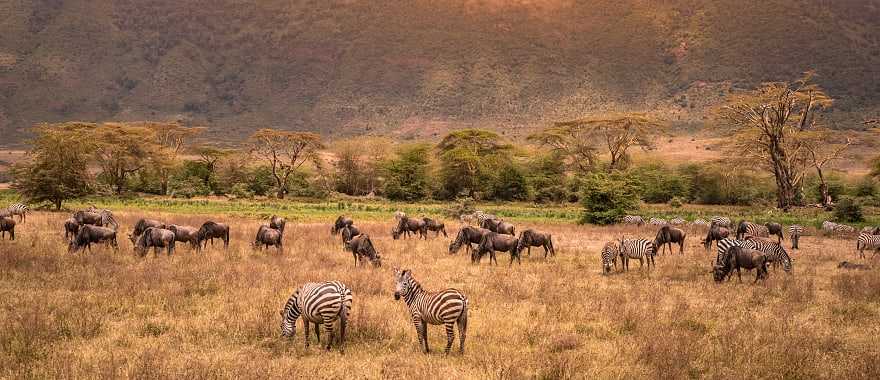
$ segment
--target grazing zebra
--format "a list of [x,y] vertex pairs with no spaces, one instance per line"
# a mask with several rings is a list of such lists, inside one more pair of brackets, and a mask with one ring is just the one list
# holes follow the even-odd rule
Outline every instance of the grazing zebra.
[[671,219],[669,222],[669,224],[678,226],[679,225],[684,225],[687,223],[684,219],[680,218],[676,217],[678,218]]
[[716,266],[723,266],[726,261],[729,248],[735,246],[762,251],[766,256],[768,262],[776,263],[781,262],[785,272],[790,272],[792,268],[792,264],[791,259],[787,253],[781,245],[770,241],[756,239],[744,240],[728,239],[721,240],[717,243],[718,249],[718,254],[716,258]]
[[690,223],[690,225],[694,226],[709,227],[710,225],[710,223],[703,219],[697,219]]
[[654,217],[650,218],[648,224],[652,225],[656,225],[660,226],[668,224],[668,223],[665,219],[659,218],[652,218]]
[[769,237],[769,231],[766,226],[753,223],[743,220],[738,223],[736,231],[736,239],[742,239],[746,235],[754,236],[759,237]]
[[285,337],[293,337],[295,333],[295,325],[298,318],[302,315],[304,328],[305,346],[309,348],[309,329],[310,323],[314,323],[316,338],[320,344],[320,337],[319,327],[322,323],[328,335],[326,349],[329,350],[333,341],[333,331],[336,320],[340,322],[339,346],[341,351],[345,336],[345,331],[353,299],[352,292],[346,285],[337,281],[316,283],[307,283],[295,291],[289,299],[281,312],[282,319],[281,324],[281,334]]
[[872,259],[877,253],[880,249],[880,235],[875,235],[866,233],[862,233],[858,236],[857,243],[857,249],[859,252],[860,258],[865,259],[864,250],[875,250],[874,255],[872,255]]
[[867,233],[873,235],[880,235],[880,227],[870,226],[864,226],[860,232],[861,233]]
[[401,270],[395,267],[394,271],[395,287],[394,297],[396,301],[402,297],[409,309],[414,326],[417,331],[420,347],[424,349],[424,353],[428,353],[429,349],[427,329],[428,324],[438,325],[443,324],[446,330],[447,342],[445,352],[448,356],[454,340],[454,325],[458,323],[460,350],[463,354],[467,327],[468,299],[461,291],[451,288],[434,293],[425,291],[413,277],[411,271],[407,269]]
[[640,263],[640,269],[644,264],[643,260],[647,261],[648,267],[655,266],[654,257],[657,251],[652,241],[643,239],[627,239],[621,238],[619,241],[619,247],[621,260],[623,268],[628,271],[628,263],[629,259],[638,259]]
[[851,233],[855,232],[855,228],[844,224],[840,224],[828,221],[824,221],[822,225],[822,229],[827,233],[831,233],[835,232],[842,233]]
[[640,216],[631,215],[627,215],[622,218],[622,223],[627,224],[631,224],[638,225],[640,226],[645,224],[645,223],[644,219]]
[[710,227],[713,226],[719,226],[723,227],[730,228],[732,224],[732,221],[728,218],[726,217],[716,216],[711,218],[710,223]]
[[800,236],[804,233],[804,229],[801,225],[791,225],[789,228],[790,237],[792,245],[792,249],[799,249],[798,245]]
[[19,221],[23,223],[25,222],[27,213],[30,211],[27,205],[20,203],[16,203],[8,206],[5,211],[0,211],[0,216],[14,217],[15,215],[19,216]]
[[612,265],[616,271],[616,264],[617,258],[620,254],[619,248],[616,242],[606,242],[601,251],[601,255],[603,270],[603,274],[611,273]]

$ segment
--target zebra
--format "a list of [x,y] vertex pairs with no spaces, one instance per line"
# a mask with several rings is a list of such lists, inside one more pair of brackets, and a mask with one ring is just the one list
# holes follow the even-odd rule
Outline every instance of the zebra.
[[0,210],[0,216],[4,216],[9,217],[19,216],[19,222],[24,223],[26,220],[26,216],[29,211],[29,209],[27,205],[20,203],[10,204],[5,210]]
[[710,227],[715,226],[719,226],[729,228],[731,227],[732,221],[728,218],[727,217],[715,216],[710,219]]
[[669,223],[669,224],[678,226],[679,225],[683,225],[687,223],[684,219],[676,217],[676,218],[670,220]]
[[631,215],[627,215],[622,218],[622,223],[627,224],[631,224],[638,225],[640,226],[645,224],[645,223],[644,219],[640,216]]
[[695,226],[708,227],[710,226],[710,223],[705,220],[700,218],[701,219],[697,219],[690,223],[691,226]]
[[766,226],[757,224],[743,220],[739,222],[736,231],[736,239],[742,239],[746,235],[754,236],[759,237],[769,237],[769,230]]
[[875,235],[867,233],[861,233],[857,239],[857,249],[859,252],[860,258],[865,259],[864,250],[875,250],[874,255],[872,255],[872,260],[876,255],[879,250],[880,252],[880,235]]
[[722,240],[717,243],[718,249],[718,254],[716,258],[716,266],[721,266],[725,263],[729,248],[735,246],[761,251],[766,255],[768,262],[776,263],[781,262],[785,272],[791,272],[792,266],[792,260],[781,245],[770,241],[756,239],[742,240],[728,238]]
[[477,219],[478,226],[483,226],[484,222],[487,220],[495,220],[499,219],[495,215],[486,213],[480,210],[478,210],[473,213],[473,217]]
[[651,219],[650,217],[648,224],[652,225],[656,225],[660,226],[668,224],[668,222],[664,219],[660,218],[656,218],[652,217]]
[[616,271],[616,266],[617,258],[620,254],[619,246],[614,242],[606,242],[601,251],[601,255],[603,270],[603,274],[611,273],[612,265]]
[[333,340],[333,331],[335,322],[339,319],[340,325],[339,338],[338,342],[341,352],[345,336],[345,331],[352,304],[352,291],[343,283],[336,281],[304,284],[291,295],[281,312],[281,336],[286,337],[293,337],[295,333],[295,323],[301,315],[303,319],[305,342],[305,347],[309,347],[309,329],[310,323],[314,323],[316,338],[320,344],[320,338],[319,325],[323,324],[328,336],[326,348],[329,351]]
[[656,254],[657,250],[652,241],[643,239],[628,239],[620,238],[619,243],[619,249],[622,265],[623,268],[628,271],[628,263],[629,259],[638,259],[640,262],[640,269],[643,264],[643,260],[647,262],[648,267],[655,266],[654,257]]
[[420,348],[424,348],[424,353],[428,353],[429,349],[427,329],[428,324],[438,325],[443,324],[445,328],[447,337],[447,343],[444,354],[448,355],[452,346],[454,338],[453,326],[457,323],[459,332],[460,352],[464,354],[464,349],[467,327],[468,305],[468,298],[459,290],[451,288],[434,293],[425,291],[418,282],[414,279],[410,270],[394,268],[395,289],[394,296],[395,300],[403,298],[410,312],[413,324],[417,331]]
[[850,233],[855,232],[855,228],[844,224],[840,224],[828,221],[824,221],[822,225],[822,229],[827,233],[839,232],[840,233]]
[[789,228],[790,237],[792,245],[792,249],[799,249],[798,242],[799,244],[799,237],[803,234],[804,230],[803,226],[797,225],[791,225]]

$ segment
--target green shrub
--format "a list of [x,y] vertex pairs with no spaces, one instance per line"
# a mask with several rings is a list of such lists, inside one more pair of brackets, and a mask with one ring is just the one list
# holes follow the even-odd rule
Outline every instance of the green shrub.
[[595,173],[583,179],[581,203],[585,209],[580,223],[587,223],[605,225],[615,223],[630,210],[637,208],[638,200],[637,190],[630,181],[617,174],[610,175],[602,173]]
[[204,183],[202,179],[194,177],[187,177],[185,178],[172,178],[169,184],[169,193],[174,197],[191,198],[195,196],[204,196],[210,194],[210,189]]
[[834,219],[839,222],[860,222],[864,221],[864,218],[862,210],[862,205],[855,199],[851,197],[842,197],[835,206],[834,211]]
[[877,193],[876,185],[874,179],[868,176],[866,176],[855,185],[854,191],[854,195],[858,197],[874,197]]
[[683,203],[681,199],[678,197],[673,197],[669,202],[669,206],[673,208],[678,208],[682,207]]
[[511,163],[502,167],[494,181],[492,191],[492,198],[498,200],[510,201],[519,200],[525,200],[529,197],[527,184],[525,177],[522,172],[518,167]]
[[231,195],[238,199],[249,199],[253,198],[254,194],[249,188],[248,184],[242,183],[236,183],[231,187],[230,192]]
[[[828,192],[832,200],[836,201],[847,193],[847,187],[845,182],[841,176],[833,173],[826,175],[825,181],[828,187]],[[806,186],[807,190],[807,195],[812,202],[817,203],[822,203],[822,195],[819,181],[815,175],[808,178]]]
[[638,187],[640,197],[644,202],[651,203],[666,203],[675,197],[687,198],[688,194],[689,180],[672,169],[671,169],[662,164],[650,164],[636,167],[628,171],[627,175],[635,182]]

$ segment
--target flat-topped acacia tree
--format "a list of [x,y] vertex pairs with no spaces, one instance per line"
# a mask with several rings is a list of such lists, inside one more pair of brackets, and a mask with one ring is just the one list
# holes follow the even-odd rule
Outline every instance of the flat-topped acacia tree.
[[314,133],[289,131],[272,129],[260,129],[250,137],[251,153],[263,159],[270,165],[277,188],[277,197],[282,200],[288,192],[288,180],[291,174],[300,168],[305,162],[311,161],[320,167],[319,150],[324,148],[320,136]]
[[597,161],[598,152],[604,150],[608,152],[610,157],[608,170],[621,169],[626,169],[630,161],[629,150],[633,147],[638,147],[644,150],[649,150],[654,148],[656,138],[666,133],[666,123],[645,114],[635,113],[585,117],[568,121],[557,122],[551,127],[537,134],[531,135],[529,139],[550,147],[566,156],[571,164],[583,171],[588,171],[594,168]]

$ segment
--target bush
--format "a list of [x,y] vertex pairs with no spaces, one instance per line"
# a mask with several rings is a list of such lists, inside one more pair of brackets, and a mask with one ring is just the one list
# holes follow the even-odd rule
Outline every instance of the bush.
[[876,185],[873,178],[866,176],[860,181],[856,185],[854,189],[854,195],[858,197],[872,197],[876,195]]
[[862,210],[862,206],[858,201],[851,197],[842,197],[835,206],[834,211],[834,220],[840,222],[860,222],[864,221],[864,218]]
[[[842,197],[847,191],[846,184],[840,176],[832,173],[826,176],[826,183],[828,187],[828,192],[832,200],[836,201]],[[813,176],[808,179],[807,192],[810,199],[816,203],[822,203],[822,195],[819,182],[817,177]]]
[[645,202],[650,203],[667,203],[675,197],[687,198],[688,194],[689,180],[675,171],[661,164],[650,164],[633,168],[627,174],[638,186],[641,199]]
[[398,157],[389,160],[381,165],[382,171],[385,177],[385,182],[383,188],[383,193],[388,199],[397,200],[414,201],[423,199],[429,194],[428,163],[428,155],[429,147],[424,144],[401,148],[398,152]]
[[775,185],[771,179],[757,175],[751,172],[739,170],[734,173],[724,165],[704,165],[691,164],[681,167],[680,171],[684,177],[690,178],[691,198],[694,203],[705,204],[750,205],[763,201],[775,199]]
[[169,184],[169,193],[174,197],[191,198],[195,196],[204,196],[210,194],[210,188],[205,185],[202,179],[194,177],[187,177],[185,178],[172,178]]
[[254,194],[249,188],[248,184],[242,183],[236,183],[231,187],[230,192],[231,195],[238,199],[249,199],[253,198]]
[[631,182],[616,174],[612,175],[597,173],[585,178],[583,184],[581,202],[584,208],[584,213],[580,223],[587,223],[605,225],[615,223],[630,210],[637,208],[638,197],[636,189]]
[[444,210],[444,215],[448,217],[458,219],[462,215],[472,214],[475,210],[474,205],[474,199],[466,197],[464,198],[458,198],[455,203],[450,206]]
[[259,166],[252,171],[248,177],[248,189],[256,195],[265,196],[277,185],[272,175],[271,167],[263,166]]
[[528,199],[529,195],[525,177],[520,169],[513,164],[508,164],[501,168],[499,173],[493,184],[492,193],[492,198],[505,201],[522,200]]
[[682,207],[683,203],[681,199],[678,197],[673,197],[669,202],[669,206],[673,208],[678,208]]

